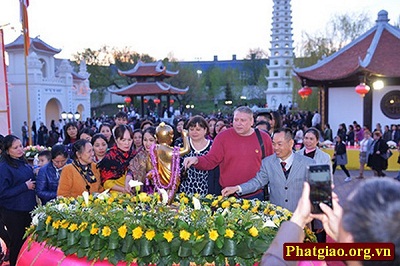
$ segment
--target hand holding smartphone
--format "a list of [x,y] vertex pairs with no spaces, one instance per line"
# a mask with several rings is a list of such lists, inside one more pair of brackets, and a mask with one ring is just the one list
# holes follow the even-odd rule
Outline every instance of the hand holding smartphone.
[[312,213],[314,214],[323,213],[319,206],[319,203],[323,202],[332,208],[332,177],[330,168],[329,164],[317,164],[313,165],[308,165],[308,176],[307,180],[310,186],[310,200],[312,204]]

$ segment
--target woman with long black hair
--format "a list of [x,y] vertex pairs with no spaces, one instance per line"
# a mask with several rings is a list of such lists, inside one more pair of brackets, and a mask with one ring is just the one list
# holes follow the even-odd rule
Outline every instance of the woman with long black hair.
[[5,226],[10,237],[10,266],[16,265],[17,258],[20,250],[25,240],[24,236],[26,228],[30,226],[32,220],[30,213],[36,206],[35,183],[33,170],[24,157],[24,152],[21,140],[17,137],[13,135],[7,135],[3,141],[2,154],[0,162],[0,216]]
[[101,174],[101,178],[104,189],[108,189],[124,193],[130,193],[130,187],[126,183],[126,175],[128,171],[128,167],[130,162],[136,154],[136,152],[133,147],[133,132],[130,126],[126,125],[120,125],[115,128],[114,133],[115,141],[115,145],[109,149],[104,158],[97,165],[99,169]]

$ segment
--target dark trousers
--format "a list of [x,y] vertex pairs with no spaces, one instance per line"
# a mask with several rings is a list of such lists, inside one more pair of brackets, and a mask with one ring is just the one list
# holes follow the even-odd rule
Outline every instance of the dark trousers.
[[[345,173],[347,177],[350,177],[350,173],[349,172],[345,166],[346,165],[340,165],[341,168]],[[337,165],[338,164],[334,163],[332,169],[333,167],[333,174],[335,173]]]
[[[7,248],[11,247],[10,246],[11,240],[9,235],[2,220],[1,219],[1,213],[0,215],[0,239],[2,239],[6,245]],[[6,250],[2,250],[1,249],[1,245],[0,247],[0,252],[3,251],[5,254]]]
[[7,231],[11,241],[9,246],[10,250],[10,266],[15,266],[17,261],[18,255],[23,244],[25,240],[23,237],[25,233],[26,228],[30,226],[31,222],[31,217],[29,212],[21,211],[16,211],[1,209],[0,211],[2,220],[7,229]]

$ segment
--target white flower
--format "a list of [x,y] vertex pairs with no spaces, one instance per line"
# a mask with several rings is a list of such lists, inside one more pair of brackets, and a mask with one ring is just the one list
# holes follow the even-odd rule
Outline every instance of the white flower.
[[105,199],[109,198],[109,193],[108,195],[109,189],[108,189],[106,190],[101,193],[97,195],[97,198],[101,200],[105,200]]
[[82,194],[83,197],[86,205],[87,207],[89,204],[89,193],[86,191],[85,190]]
[[201,205],[200,200],[195,197],[193,197],[192,200],[194,207],[195,210],[197,210],[201,209]]
[[229,208],[225,208],[223,212],[220,214],[223,216],[225,216],[230,213]]
[[264,224],[263,226],[266,227],[277,227],[274,222],[270,221],[272,220],[267,220]]
[[39,221],[39,214],[36,214],[32,219],[32,224],[36,226],[38,225]]
[[61,203],[57,205],[56,206],[57,210],[62,211],[64,211],[66,209],[67,205],[65,203]]
[[165,206],[168,202],[168,194],[165,189],[161,189],[163,188],[159,189],[159,191],[162,197],[162,202]]
[[130,180],[129,183],[128,183],[131,188],[134,187],[142,186],[143,184],[143,183],[137,180]]

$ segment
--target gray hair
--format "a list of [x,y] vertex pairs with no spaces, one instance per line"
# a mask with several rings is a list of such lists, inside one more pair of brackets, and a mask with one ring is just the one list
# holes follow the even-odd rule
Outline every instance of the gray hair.
[[400,265],[400,239],[399,235],[400,229],[400,182],[386,178],[373,178],[363,181],[348,197],[343,206],[342,227],[353,236],[354,242],[360,243],[371,242],[381,242],[394,243],[395,247],[395,256],[394,261],[383,262],[383,261],[370,262],[364,261],[362,265]]
[[252,109],[247,106],[241,106],[237,108],[234,111],[234,116],[237,112],[246,113],[250,115],[253,116],[253,112]]

